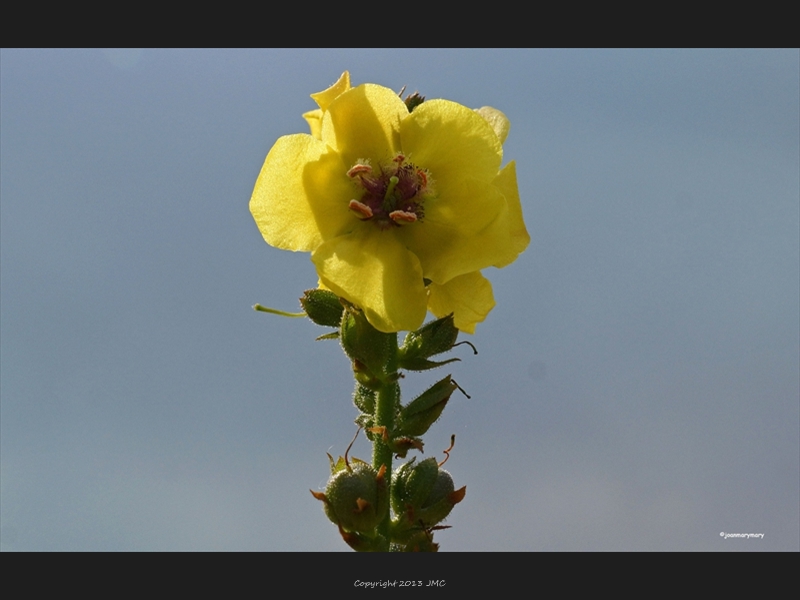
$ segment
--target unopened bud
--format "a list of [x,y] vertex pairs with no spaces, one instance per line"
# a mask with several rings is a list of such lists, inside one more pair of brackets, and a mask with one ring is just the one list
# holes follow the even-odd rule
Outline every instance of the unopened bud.
[[451,350],[455,344],[459,332],[454,323],[452,314],[442,318],[429,322],[419,329],[408,333],[398,355],[398,364],[400,368],[416,371],[431,369],[458,360],[457,358],[438,362],[427,360],[431,357]]
[[324,494],[311,492],[314,496],[324,502],[324,510],[329,519],[347,532],[372,533],[387,509],[388,496],[385,477],[382,472],[377,472],[368,464],[361,461],[353,460],[353,465],[337,472],[331,477]]
[[344,309],[337,295],[329,290],[319,289],[306,290],[300,299],[300,303],[308,316],[315,324],[331,327],[339,327]]
[[353,366],[358,382],[372,388],[371,379],[381,379],[390,360],[394,359],[394,348],[396,344],[396,333],[383,333],[374,328],[368,321],[361,310],[354,308],[347,308],[342,317],[341,323],[340,338],[344,351],[353,361]]
[[391,495],[391,503],[394,511],[398,516],[398,527],[406,527],[409,531],[420,524],[425,527],[432,527],[446,518],[452,510],[453,506],[463,500],[467,487],[455,490],[452,478],[448,472],[440,468],[433,457],[416,464],[412,461],[403,465],[394,474]]
[[362,385],[356,385],[353,396],[353,400],[356,407],[363,413],[370,415],[374,414],[375,408],[375,392],[374,390]]
[[424,435],[430,427],[440,416],[452,394],[458,387],[449,374],[400,410],[397,426],[397,431],[405,435],[416,436]]

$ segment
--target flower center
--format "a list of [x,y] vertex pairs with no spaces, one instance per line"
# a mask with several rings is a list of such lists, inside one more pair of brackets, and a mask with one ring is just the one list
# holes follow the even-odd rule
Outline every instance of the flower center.
[[346,173],[361,190],[361,199],[352,199],[348,207],[362,220],[370,220],[381,229],[386,229],[416,222],[424,217],[424,200],[432,194],[429,174],[424,170],[407,161],[405,155],[399,154],[389,163],[375,169],[365,160],[360,160]]

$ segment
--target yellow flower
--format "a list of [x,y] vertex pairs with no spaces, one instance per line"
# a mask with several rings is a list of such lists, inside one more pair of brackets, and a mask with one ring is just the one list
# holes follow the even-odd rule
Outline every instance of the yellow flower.
[[409,112],[401,98],[390,89],[370,83],[351,88],[347,72],[329,89],[313,95],[320,109],[304,114],[312,133],[282,136],[269,152],[255,186],[249,207],[265,240],[276,248],[310,252],[322,285],[363,309],[371,325],[384,332],[417,329],[423,322],[428,308],[438,317],[454,312],[456,327],[470,333],[495,305],[490,284],[478,271],[489,266],[503,267],[514,261],[530,242],[522,217],[513,161],[500,170],[503,143],[509,124],[502,112],[486,107],[476,111],[447,100],[427,100]]

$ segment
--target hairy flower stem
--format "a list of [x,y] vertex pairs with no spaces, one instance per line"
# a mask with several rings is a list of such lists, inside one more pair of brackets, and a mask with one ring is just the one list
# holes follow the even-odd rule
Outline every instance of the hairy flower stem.
[[[396,333],[392,338],[392,347],[391,356],[386,366],[386,372],[383,384],[377,392],[376,397],[374,420],[376,427],[385,427],[387,431],[393,431],[395,414],[400,400],[400,388],[397,382],[398,377],[397,370],[397,338]],[[393,456],[392,451],[382,436],[375,436],[373,443],[373,466],[378,472],[381,466],[385,466],[385,477],[387,489],[391,489],[392,462]],[[378,527],[378,532],[386,541],[386,547],[381,551],[389,551],[390,510],[388,504],[385,513]]]

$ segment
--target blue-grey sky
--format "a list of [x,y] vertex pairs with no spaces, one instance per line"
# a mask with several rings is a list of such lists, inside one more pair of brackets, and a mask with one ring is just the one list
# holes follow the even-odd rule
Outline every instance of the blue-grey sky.
[[[329,453],[342,454],[353,434],[352,375],[337,343],[313,341],[323,331],[308,322],[253,312],[254,302],[295,311],[300,292],[317,284],[309,256],[267,247],[247,208],[264,157],[278,136],[307,131],[300,114],[316,107],[310,97],[349,70],[354,84],[369,82],[504,111],[512,123],[503,160],[515,160],[531,245],[512,266],[488,271],[498,305],[472,337],[480,355],[459,347],[463,363],[403,380],[406,399],[450,372],[472,397],[456,396],[426,438],[426,455],[441,454],[453,432],[458,439],[447,468],[468,493],[437,537],[444,550],[773,550],[800,551],[800,51],[795,50],[3,50],[0,54],[0,547],[4,550],[348,550],[308,490],[325,487]],[[764,539],[725,539],[720,533],[764,533]],[[361,437],[351,453],[368,459],[370,445]]]

